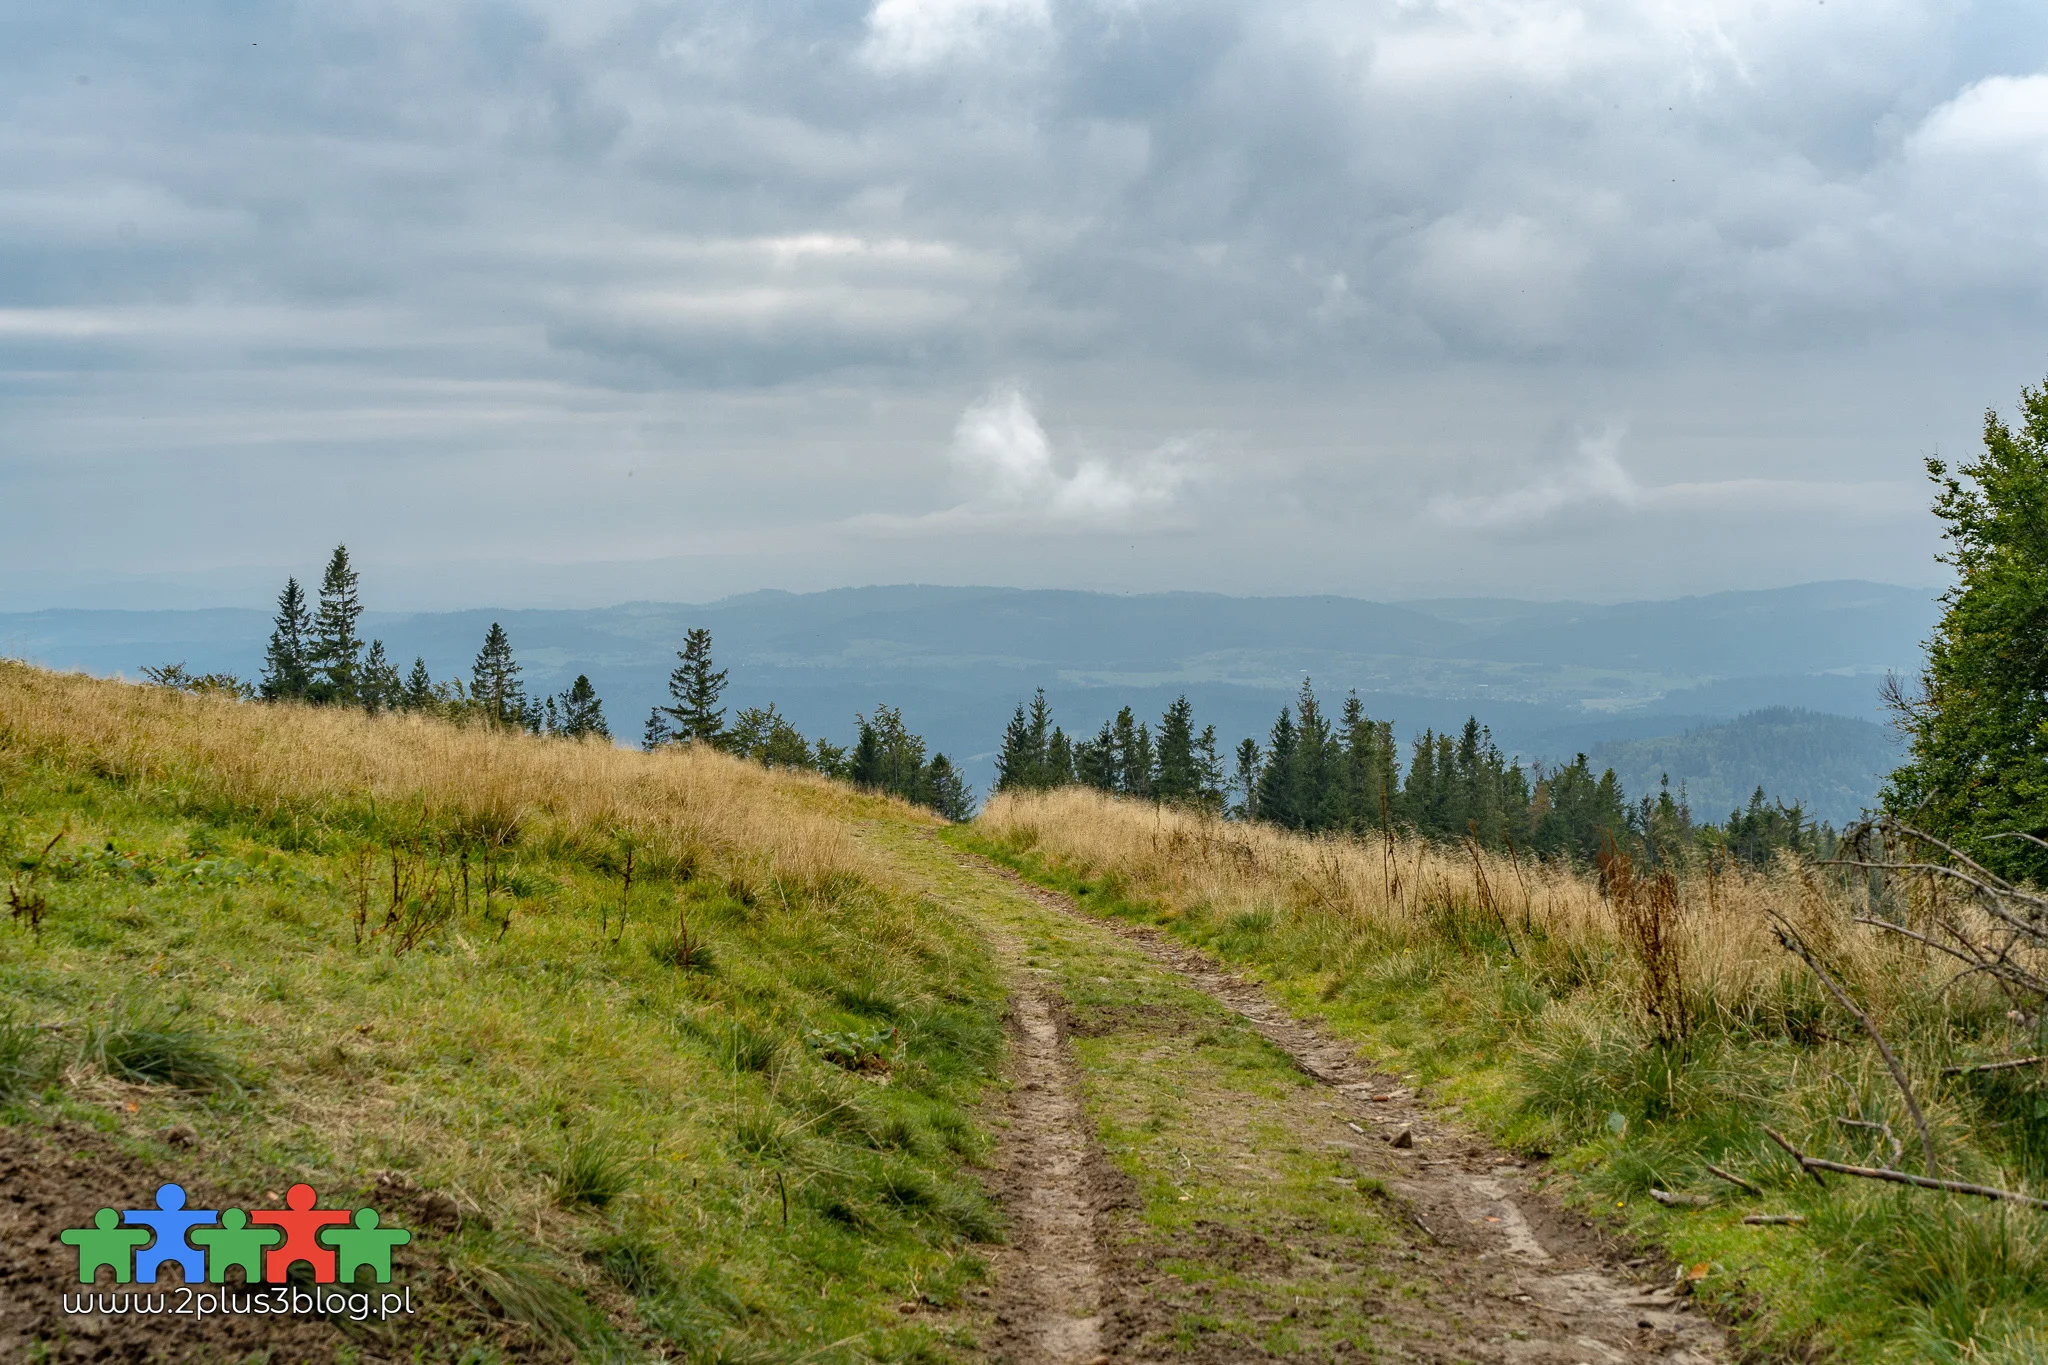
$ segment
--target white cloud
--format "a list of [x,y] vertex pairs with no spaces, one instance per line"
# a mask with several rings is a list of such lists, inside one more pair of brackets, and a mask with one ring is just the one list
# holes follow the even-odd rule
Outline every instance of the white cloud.
[[2032,154],[2048,154],[2048,75],[2038,74],[2021,77],[1997,76],[1974,83],[1931,112],[1907,142],[1908,154],[1926,157]]
[[1431,500],[1430,509],[1435,518],[1452,525],[1476,529],[1496,528],[1540,522],[1568,508],[1590,505],[1633,506],[1641,500],[1644,491],[1619,460],[1622,431],[1612,426],[1597,436],[1581,437],[1571,460],[1522,486],[1482,497],[1441,495]]
[[967,407],[956,425],[949,456],[953,469],[971,491],[964,502],[920,517],[866,516],[851,523],[861,529],[890,533],[997,528],[1022,529],[1119,529],[1171,511],[1198,473],[1183,442],[1173,442],[1145,456],[1117,463],[1094,458],[1079,459],[1070,473],[1062,472],[1051,442],[1023,391],[1014,385],[1002,385]]
[[1622,428],[1611,426],[1598,434],[1579,438],[1569,458],[1515,488],[1486,495],[1437,495],[1427,504],[1435,520],[1464,529],[1483,530],[1530,526],[1555,520],[1567,512],[1612,509],[1640,512],[1653,521],[1665,522],[1680,510],[1696,515],[1705,510],[1752,515],[1763,510],[1867,519],[1916,513],[1925,504],[1925,487],[1911,480],[1845,481],[1747,477],[1643,485],[1621,460]]
[[1042,33],[1051,25],[1048,0],[877,0],[868,17],[868,37],[861,54],[869,64],[883,71],[913,71],[964,58],[981,58],[999,51],[1006,41]]

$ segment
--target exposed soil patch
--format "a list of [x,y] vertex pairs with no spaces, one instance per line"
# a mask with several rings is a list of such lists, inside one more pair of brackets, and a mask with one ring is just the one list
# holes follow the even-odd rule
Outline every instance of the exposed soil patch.
[[[189,1207],[253,1207],[255,1192],[227,1192],[188,1171],[161,1170],[121,1153],[104,1136],[88,1128],[70,1125],[54,1129],[0,1126],[0,1245],[8,1253],[0,1259],[0,1362],[42,1358],[55,1361],[128,1362],[238,1361],[266,1349],[274,1360],[331,1362],[347,1338],[324,1318],[304,1317],[66,1315],[61,1300],[88,1288],[77,1283],[77,1253],[57,1239],[64,1229],[89,1227],[98,1208],[153,1208],[156,1188],[170,1180],[186,1187]],[[175,1266],[164,1268],[164,1284],[144,1288],[171,1290],[180,1275]],[[117,1290],[102,1270],[98,1294],[111,1295]]]
[[1039,972],[1019,966],[1014,944],[1000,943],[1017,981],[1010,1008],[1011,1052],[1001,1140],[991,1165],[990,1185],[1012,1217],[1010,1243],[994,1253],[996,1297],[984,1320],[990,1358],[1016,1365],[1084,1365],[1101,1357],[1104,1268],[1100,1231],[1101,1213],[1127,1199],[1122,1178],[1103,1161],[1090,1136],[1066,1043],[1059,998]]
[[[1390,1193],[1402,1244],[1350,1248],[1308,1228],[1284,1237],[1202,1225],[1175,1245],[1152,1245],[1137,1256],[1099,1253],[1092,1266],[1103,1321],[1095,1329],[1107,1360],[1246,1360],[1294,1358],[1288,1318],[1318,1310],[1309,1294],[1282,1308],[1273,1287],[1300,1266],[1308,1279],[1353,1281],[1348,1306],[1375,1325],[1369,1339],[1336,1353],[1435,1361],[1468,1360],[1569,1365],[1627,1361],[1695,1365],[1727,1359],[1726,1340],[1677,1284],[1623,1262],[1626,1253],[1586,1220],[1559,1207],[1535,1188],[1542,1172],[1515,1154],[1502,1151],[1420,1100],[1411,1086],[1364,1063],[1354,1047],[1292,1017],[1257,986],[1221,970],[1210,958],[1155,931],[1089,916],[1067,899],[990,862],[957,854],[969,865],[1004,878],[1042,905],[1126,940],[1193,987],[1229,1008],[1321,1085],[1285,1107],[1296,1122],[1320,1129],[1319,1145],[1343,1157],[1362,1189],[1375,1179]],[[1181,1256],[1213,1265],[1262,1270],[1262,1287],[1229,1276],[1199,1285],[1160,1268]],[[1390,1293],[1382,1306],[1354,1265],[1363,1255],[1381,1265]],[[1232,1328],[1206,1337],[1199,1329],[1212,1321]],[[1013,1128],[1011,1142],[1031,1140]]]

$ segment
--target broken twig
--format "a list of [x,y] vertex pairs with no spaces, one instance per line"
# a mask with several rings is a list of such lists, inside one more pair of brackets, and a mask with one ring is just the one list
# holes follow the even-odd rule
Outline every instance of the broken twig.
[[1746,1191],[1751,1194],[1760,1196],[1763,1192],[1759,1186],[1712,1163],[1705,1163],[1705,1168],[1709,1173]]
[[1648,1192],[1653,1200],[1666,1207],[1685,1208],[1701,1208],[1713,1206],[1714,1201],[1710,1196],[1676,1193],[1653,1187]]

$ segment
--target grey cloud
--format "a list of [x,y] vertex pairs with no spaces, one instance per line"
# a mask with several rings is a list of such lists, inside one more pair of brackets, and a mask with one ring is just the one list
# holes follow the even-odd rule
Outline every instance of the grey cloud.
[[[99,10],[27,0],[0,15],[0,497],[64,503],[0,554],[0,570],[63,553],[112,555],[128,571],[214,555],[237,523],[297,524],[304,535],[431,536],[450,558],[683,556],[734,527],[764,582],[803,544],[815,575],[962,577],[952,550],[875,549],[877,528],[978,526],[986,560],[1023,574],[1054,537],[1054,567],[1111,587],[1139,572],[1206,585],[1374,590],[1451,526],[1538,540],[1583,517],[1664,518],[1703,583],[1731,582],[1795,515],[1860,574],[1925,563],[1912,464],[2037,373],[2048,176],[2048,15],[2006,4],[1460,0],[1446,4],[1117,0],[876,0],[872,3],[185,6]],[[1012,377],[1027,391],[1051,461],[1030,497],[960,481],[961,416]],[[1597,551],[1557,539],[1543,571],[1562,592],[1602,577]],[[1546,433],[1627,429],[1606,473]],[[1455,571],[1527,588],[1527,570],[1473,550]],[[233,477],[238,523],[200,502],[207,480]],[[405,508],[380,504],[375,479],[407,469]],[[182,512],[155,541],[136,532],[167,506]],[[336,463],[364,487],[316,493]],[[603,470],[564,492],[563,467]]]

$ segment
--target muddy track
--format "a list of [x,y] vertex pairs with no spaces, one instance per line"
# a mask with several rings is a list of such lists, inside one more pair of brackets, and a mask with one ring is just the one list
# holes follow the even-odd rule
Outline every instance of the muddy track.
[[992,1358],[1017,1365],[1074,1365],[1102,1357],[1103,1261],[1100,1216],[1104,1207],[1118,1202],[1115,1177],[1095,1149],[1080,1102],[1078,1082],[1061,1025],[1058,995],[1041,972],[1023,965],[1023,954],[1012,939],[998,937],[996,946],[1015,983],[1007,1021],[1011,1040],[1002,1136],[993,1165],[993,1184],[1011,1219],[1009,1244],[994,1255],[997,1289],[988,1342]]
[[[1620,1362],[1702,1365],[1731,1358],[1724,1336],[1692,1303],[1664,1258],[1631,1259],[1593,1226],[1540,1194],[1541,1170],[1489,1143],[1421,1100],[1412,1087],[1360,1060],[1354,1047],[1294,1018],[1261,990],[1157,931],[1089,916],[1071,901],[987,860],[952,851],[960,865],[1004,879],[1040,905],[1120,938],[1237,1014],[1325,1088],[1330,1125],[1323,1145],[1344,1150],[1361,1173],[1383,1179],[1409,1224],[1412,1250],[1460,1311],[1449,1354],[1430,1358],[1572,1365]],[[1102,1162],[1093,1153],[1058,1027],[1059,1003],[1040,974],[1018,967],[1013,944],[1003,946],[1021,984],[1012,1004],[1018,1045],[1009,1125],[999,1158],[1000,1190],[1017,1228],[1014,1249],[999,1260],[996,1359],[1042,1365],[1138,1358],[1102,1327],[1134,1290],[1105,1246]]]

